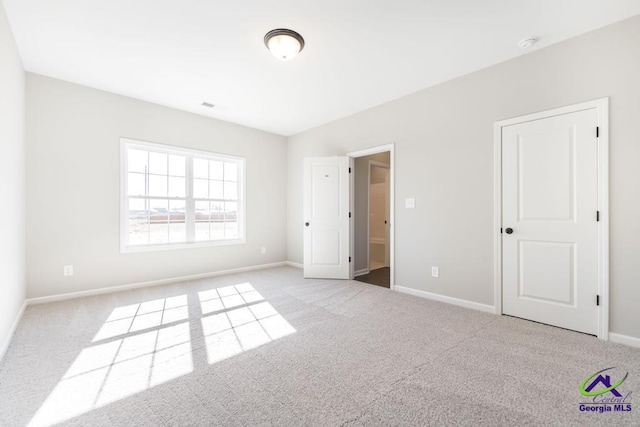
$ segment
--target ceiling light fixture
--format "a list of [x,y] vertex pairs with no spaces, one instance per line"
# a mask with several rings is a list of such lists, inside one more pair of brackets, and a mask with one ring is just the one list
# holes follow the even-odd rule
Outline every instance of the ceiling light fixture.
[[521,49],[526,49],[534,45],[538,40],[538,38],[536,37],[528,37],[530,38],[526,38],[520,41],[519,42],[518,44]]
[[276,58],[286,61],[290,60],[296,57],[305,46],[305,42],[302,36],[297,32],[287,29],[275,29],[270,31],[265,35],[264,40],[265,45]]

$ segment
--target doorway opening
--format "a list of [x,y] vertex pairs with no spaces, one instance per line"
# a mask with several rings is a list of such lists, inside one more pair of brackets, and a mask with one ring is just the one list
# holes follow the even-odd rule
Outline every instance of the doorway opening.
[[353,278],[359,281],[387,288],[393,289],[393,145],[386,145],[348,154],[351,159],[351,166],[353,170],[351,182],[352,188],[351,192],[353,212],[351,228],[351,252],[354,258],[353,267]]
[[[346,279],[354,279],[356,263],[360,274],[368,274],[370,245],[369,230],[368,194],[369,180],[364,179],[364,191],[355,192],[355,163],[358,158],[386,152],[384,159],[388,168],[388,175],[384,178],[388,183],[388,214],[383,217],[384,243],[382,251],[385,255],[384,262],[388,269],[388,289],[394,289],[394,144],[386,145],[350,153],[345,156],[321,157],[304,157],[303,162],[303,253],[304,257],[303,274],[305,278]],[[368,200],[355,212],[355,193]],[[359,228],[364,227],[364,232],[356,232],[356,215],[365,218],[357,222]],[[364,176],[368,176],[368,161],[364,170]],[[356,233],[359,239],[356,250]]]

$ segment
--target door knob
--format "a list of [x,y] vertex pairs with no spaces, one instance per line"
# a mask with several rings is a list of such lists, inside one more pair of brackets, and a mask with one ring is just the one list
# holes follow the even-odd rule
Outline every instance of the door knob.
[[513,233],[513,229],[511,228],[506,228],[505,232],[508,234],[512,234]]
[[305,222],[305,226],[309,227],[308,226],[311,224],[309,222]]

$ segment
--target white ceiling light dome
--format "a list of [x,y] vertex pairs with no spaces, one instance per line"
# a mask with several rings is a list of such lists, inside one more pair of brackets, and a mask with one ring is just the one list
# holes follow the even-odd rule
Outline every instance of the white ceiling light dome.
[[296,57],[305,46],[305,42],[302,36],[298,33],[292,30],[286,29],[275,29],[270,31],[265,35],[264,40],[265,45],[276,58],[286,61],[288,61]]

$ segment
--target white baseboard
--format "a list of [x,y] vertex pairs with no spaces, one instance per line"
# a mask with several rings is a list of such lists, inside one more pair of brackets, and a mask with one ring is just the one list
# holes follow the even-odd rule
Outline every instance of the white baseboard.
[[616,333],[610,332],[609,335],[609,339],[611,342],[623,344],[634,347],[640,348],[640,338],[624,335]]
[[25,300],[22,305],[8,332],[6,337],[5,337],[0,345],[0,360],[1,362],[6,353],[15,332],[22,317],[27,306],[27,301]]
[[354,277],[355,277],[363,275],[371,273],[369,272],[371,271],[367,268],[365,269],[358,270],[354,272]]
[[286,261],[285,264],[289,266],[302,269],[303,268],[303,264],[299,263],[292,262],[290,261]]
[[30,298],[26,301],[28,305],[40,304],[71,299],[98,295],[124,291],[147,287],[200,279],[218,276],[245,272],[288,265],[285,261],[273,263],[252,266],[206,273],[151,281],[108,287],[76,292],[67,293],[35,298]]
[[461,299],[428,292],[400,286],[395,286],[394,290],[404,293],[429,299],[476,310],[493,314],[495,313],[494,306],[483,304]]

